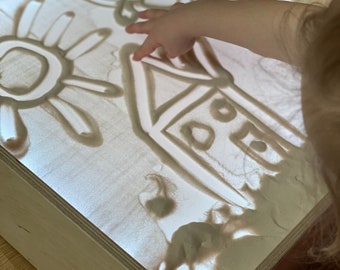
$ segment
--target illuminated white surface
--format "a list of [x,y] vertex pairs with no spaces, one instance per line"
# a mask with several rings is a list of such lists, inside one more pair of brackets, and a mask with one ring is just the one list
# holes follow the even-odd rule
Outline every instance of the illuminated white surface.
[[[157,55],[139,63],[132,63],[127,43],[141,43],[144,37],[125,34],[124,26],[116,22],[112,1],[57,1],[47,0],[43,2],[6,0],[0,2],[0,39],[10,34],[14,40],[24,36],[39,43],[19,39],[15,44],[33,51],[49,60],[55,58],[55,63],[47,63],[49,68],[58,67],[58,79],[53,78],[54,69],[48,69],[43,88],[33,87],[29,95],[36,95],[35,90],[46,91],[55,84],[60,88],[38,103],[21,104],[23,96],[11,94],[18,103],[18,110],[12,103],[1,105],[0,141],[6,148],[6,138],[17,138],[21,162],[90,221],[148,269],[163,269],[169,242],[179,229],[189,224],[209,224],[229,242],[226,247],[218,246],[218,250],[194,269],[212,269],[213,265],[251,269],[256,268],[325,194],[325,188],[313,177],[312,165],[306,159],[307,151],[304,145],[304,134],[299,104],[299,78],[292,68],[283,63],[255,55],[244,49],[232,45],[210,40],[220,64],[205,62],[202,47],[196,46],[197,61],[202,65],[199,70],[191,68],[190,61],[159,59]],[[212,127],[215,138],[207,151],[189,144],[181,128],[191,121]],[[215,99],[225,99],[232,104],[236,114],[228,123],[219,122],[210,115],[209,109]],[[158,217],[155,209],[147,207],[147,201],[155,198],[175,202],[175,206],[165,217]],[[29,3],[27,11],[21,18],[16,37],[13,28],[15,13],[23,3]],[[248,147],[255,141],[261,153],[250,154]],[[210,182],[210,178],[226,180],[218,188]],[[0,92],[0,102],[8,101],[9,94]],[[21,134],[8,119],[20,122]],[[162,176],[155,182],[147,178],[151,174]],[[247,200],[239,199],[232,197],[240,191]],[[203,140],[208,135],[197,132],[195,138]],[[183,91],[196,84],[193,90],[182,96]],[[139,9],[152,3],[139,1]],[[225,84],[221,85],[213,80],[220,76]],[[50,47],[59,46],[60,57]],[[248,133],[243,138],[240,134],[243,126]],[[11,80],[22,75],[18,64],[18,71]],[[154,114],[163,104],[167,105],[158,114]],[[232,190],[230,197],[223,190]],[[235,254],[244,259],[235,261]],[[208,245],[210,234],[203,242]],[[184,264],[177,269],[189,269]],[[212,195],[219,192],[219,199]],[[146,91],[139,91],[143,85]]]

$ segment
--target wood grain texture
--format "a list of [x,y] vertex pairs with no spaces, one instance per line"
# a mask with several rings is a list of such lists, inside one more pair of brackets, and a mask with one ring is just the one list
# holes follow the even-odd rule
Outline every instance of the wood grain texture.
[[35,268],[20,254],[8,243],[0,236],[0,269],[5,270],[34,270],[37,268]]
[[[26,177],[31,180],[26,181],[20,173],[15,173],[14,170],[21,172],[22,170],[21,164],[12,159],[13,163],[7,164],[11,158],[9,156],[6,163],[0,157],[0,234],[31,262],[35,266],[39,269],[66,269],[75,270],[96,269],[99,265],[101,269],[113,269],[117,270],[132,269],[142,269],[137,265],[129,265],[127,268],[120,263],[127,260],[125,256],[115,244],[109,240],[94,228],[85,220],[73,220],[81,218],[76,215],[72,217],[67,216],[67,205],[62,209],[57,207],[57,200],[52,204],[51,200],[56,200],[59,196],[49,192],[47,188],[43,192],[43,186],[37,186],[33,187],[33,182],[38,179],[31,179],[27,174]],[[41,192],[45,193],[43,197]]]

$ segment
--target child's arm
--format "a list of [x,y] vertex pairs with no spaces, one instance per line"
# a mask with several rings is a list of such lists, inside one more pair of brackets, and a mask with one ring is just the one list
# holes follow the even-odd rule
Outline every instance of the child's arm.
[[[198,37],[206,36],[235,44],[247,48],[256,53],[265,56],[274,58],[295,64],[299,62],[298,56],[298,40],[297,31],[299,27],[299,23],[308,5],[296,3],[264,0],[235,1],[221,0],[200,0],[190,3],[181,5],[177,5],[168,11],[156,10],[150,10],[140,13],[140,17],[148,20],[130,25],[125,29],[130,33],[146,33],[148,36],[142,46],[135,52],[134,59],[139,60],[159,47],[163,47],[167,53],[169,57],[176,57],[190,50]],[[317,10],[320,7],[313,7]]]

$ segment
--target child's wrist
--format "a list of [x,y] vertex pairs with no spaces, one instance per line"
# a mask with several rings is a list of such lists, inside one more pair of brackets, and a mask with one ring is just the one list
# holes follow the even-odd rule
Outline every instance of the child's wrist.
[[198,37],[202,36],[203,25],[205,21],[204,18],[204,13],[202,13],[201,5],[200,2],[202,1],[198,1],[194,2],[191,2],[182,6],[175,11],[179,13],[176,19],[176,23],[178,26],[180,32],[189,39],[189,38],[193,39],[197,39]]

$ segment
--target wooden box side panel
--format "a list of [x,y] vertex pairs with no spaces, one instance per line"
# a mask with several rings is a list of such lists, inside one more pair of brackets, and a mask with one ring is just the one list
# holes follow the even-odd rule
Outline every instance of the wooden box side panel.
[[0,234],[31,262],[35,266],[39,269],[49,269],[51,270],[70,269],[74,270],[79,269],[83,270],[90,269],[108,269],[123,270],[127,269],[113,256],[71,220],[66,216],[46,198],[4,162],[0,158]]

